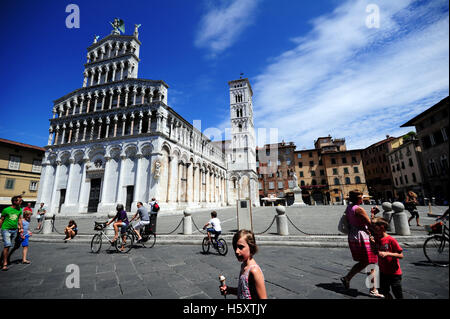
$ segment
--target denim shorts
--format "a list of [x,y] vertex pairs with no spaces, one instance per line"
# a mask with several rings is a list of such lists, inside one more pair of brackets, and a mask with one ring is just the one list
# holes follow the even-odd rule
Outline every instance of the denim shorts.
[[4,246],[4,248],[11,247],[13,242],[14,244],[17,236],[18,230],[16,229],[11,230],[3,229],[1,230]]

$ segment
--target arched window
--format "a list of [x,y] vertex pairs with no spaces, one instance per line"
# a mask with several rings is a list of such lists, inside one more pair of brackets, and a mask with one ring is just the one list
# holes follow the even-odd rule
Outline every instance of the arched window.
[[305,182],[302,180],[300,183],[301,186],[305,186]]
[[359,176],[356,176],[355,179],[355,183],[357,184],[361,184],[361,180]]
[[317,185],[317,183],[315,179],[312,180],[312,185]]
[[340,185],[339,179],[338,178],[334,178],[334,184],[336,185]]
[[346,177],[345,180],[346,185],[347,184],[351,184],[351,182],[349,177]]
[[242,132],[242,124],[239,124],[238,126],[239,132]]

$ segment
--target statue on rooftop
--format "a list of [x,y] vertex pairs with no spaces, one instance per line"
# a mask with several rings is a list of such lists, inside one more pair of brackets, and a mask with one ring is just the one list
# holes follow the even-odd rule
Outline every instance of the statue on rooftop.
[[125,33],[124,22],[122,19],[116,18],[115,17],[114,22],[110,22],[110,23],[114,29],[112,32],[112,34],[115,34],[120,35],[120,32]]

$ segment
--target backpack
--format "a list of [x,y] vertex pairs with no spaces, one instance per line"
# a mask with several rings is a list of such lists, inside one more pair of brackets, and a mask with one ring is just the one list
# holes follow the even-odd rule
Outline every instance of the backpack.
[[345,212],[341,217],[338,223],[338,231],[344,234],[348,234],[349,232],[349,226],[346,214]]
[[158,212],[160,209],[160,205],[159,207],[158,203],[155,202],[154,206],[153,204],[153,209],[151,209],[155,212]]

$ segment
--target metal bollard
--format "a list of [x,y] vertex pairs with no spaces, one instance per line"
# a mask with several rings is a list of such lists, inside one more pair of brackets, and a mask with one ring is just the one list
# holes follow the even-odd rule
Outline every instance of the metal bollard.
[[[106,235],[110,236],[114,236],[115,232],[114,230],[113,223],[112,223],[106,227],[105,230]],[[108,221],[112,219],[112,218],[116,216],[116,213],[114,212],[109,212],[108,215]]]
[[43,233],[44,234],[48,234],[52,233],[53,229],[53,224],[54,214],[52,213],[46,213],[44,216]]
[[394,233],[395,233],[395,227],[393,218],[392,204],[389,202],[383,202],[382,204],[383,214],[383,218],[390,223],[389,224],[387,231]]
[[396,234],[399,235],[407,236],[411,235],[411,234],[408,222],[408,218],[405,212],[404,211],[404,205],[400,202],[394,202],[392,205],[394,212],[393,218],[395,226]]
[[186,209],[185,209],[183,213],[184,213],[183,222],[183,234],[186,235],[191,235],[192,233],[192,218],[190,210]]
[[283,206],[278,206],[276,207],[277,217],[276,215],[277,231],[278,235],[286,236],[289,235],[288,228],[288,223],[287,218],[285,214],[286,208]]

